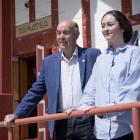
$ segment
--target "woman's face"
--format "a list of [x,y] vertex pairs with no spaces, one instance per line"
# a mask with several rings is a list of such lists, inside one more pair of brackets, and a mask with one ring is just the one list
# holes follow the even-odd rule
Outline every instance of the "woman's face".
[[117,46],[123,43],[124,43],[123,36],[123,29],[121,28],[119,23],[113,15],[109,14],[108,14],[104,16],[101,23],[102,29],[102,33],[105,38],[107,41],[110,47],[111,46]]

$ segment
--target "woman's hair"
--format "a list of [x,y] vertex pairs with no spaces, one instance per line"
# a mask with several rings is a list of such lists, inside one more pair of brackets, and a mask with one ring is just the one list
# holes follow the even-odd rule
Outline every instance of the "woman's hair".
[[131,23],[130,22],[127,18],[122,12],[116,10],[113,10],[106,12],[103,16],[101,20],[101,24],[103,19],[107,14],[109,14],[115,17],[116,19],[119,23],[121,28],[124,30],[123,35],[124,42],[127,43],[131,40],[133,32]]

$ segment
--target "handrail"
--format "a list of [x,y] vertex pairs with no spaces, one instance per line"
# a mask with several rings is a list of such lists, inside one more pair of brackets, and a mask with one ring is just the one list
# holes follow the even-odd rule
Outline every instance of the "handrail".
[[[47,114],[43,116],[30,117],[26,118],[18,119],[15,121],[15,125],[19,125],[26,124],[42,122],[52,120],[68,119],[68,118],[84,116],[88,115],[92,115],[96,114],[97,115],[107,113],[114,112],[118,112],[127,110],[131,110],[132,109],[133,111],[133,108],[136,109],[140,108],[140,102],[134,102],[132,103],[120,104],[107,106],[103,107],[96,107],[92,108],[88,111],[84,112],[85,111],[74,111],[69,115],[68,115],[65,113],[50,114],[50,115]],[[0,122],[0,127],[5,127],[4,124],[4,122]],[[138,135],[139,138],[135,139],[136,140],[140,140],[140,138]],[[133,124],[134,126],[134,121]],[[135,136],[135,131],[134,134]]]

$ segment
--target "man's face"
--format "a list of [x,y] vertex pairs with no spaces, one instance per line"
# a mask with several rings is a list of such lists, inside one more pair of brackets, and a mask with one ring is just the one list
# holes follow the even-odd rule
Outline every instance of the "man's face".
[[74,46],[75,48],[77,37],[77,36],[73,28],[72,27],[71,23],[67,22],[63,22],[59,24],[57,28],[56,35],[57,41],[59,46],[61,50],[73,49]]

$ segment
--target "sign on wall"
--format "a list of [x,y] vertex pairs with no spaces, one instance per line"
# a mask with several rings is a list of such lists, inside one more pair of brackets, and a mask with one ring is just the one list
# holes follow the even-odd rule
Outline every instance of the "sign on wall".
[[30,22],[20,25],[16,26],[16,37],[19,37],[27,35],[41,31],[51,28],[52,24],[51,23],[51,16],[46,16],[48,17],[44,17],[40,19],[36,20],[32,22]]

